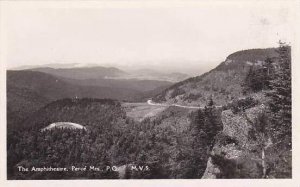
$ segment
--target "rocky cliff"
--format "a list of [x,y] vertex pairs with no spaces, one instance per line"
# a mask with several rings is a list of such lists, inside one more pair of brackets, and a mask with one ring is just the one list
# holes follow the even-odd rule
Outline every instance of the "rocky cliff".
[[223,130],[215,137],[216,141],[214,146],[211,152],[211,156],[208,161],[206,170],[202,178],[206,179],[221,178],[261,178],[260,154],[258,150],[257,152],[255,145],[258,143],[249,138],[249,134],[252,128],[252,124],[260,113],[262,113],[264,109],[264,105],[259,105],[254,107],[247,109],[243,112],[239,112],[235,114],[229,109],[222,112],[221,117],[223,125]]

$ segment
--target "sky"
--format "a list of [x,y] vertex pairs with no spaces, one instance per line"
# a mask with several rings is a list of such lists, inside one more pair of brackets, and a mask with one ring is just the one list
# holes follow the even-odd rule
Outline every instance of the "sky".
[[111,2],[101,1],[97,3],[81,2],[66,2],[62,3],[58,1],[41,3],[37,2],[26,3],[15,1],[6,5],[1,17],[5,39],[5,54],[8,68],[14,68],[20,66],[65,63],[77,63],[98,64],[104,66],[112,66],[127,69],[150,68],[163,71],[200,74],[218,65],[231,53],[244,49],[276,47],[280,39],[289,43],[292,41],[291,14],[289,6],[280,1],[268,4],[260,2],[246,3],[199,3],[191,2],[143,3],[132,1],[115,1]]

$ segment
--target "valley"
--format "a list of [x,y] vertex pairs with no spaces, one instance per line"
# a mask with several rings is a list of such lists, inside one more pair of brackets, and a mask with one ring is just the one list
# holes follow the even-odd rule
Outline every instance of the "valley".
[[138,121],[143,121],[145,118],[150,117],[156,116],[159,113],[163,111],[168,108],[167,106],[155,105],[150,105],[147,103],[123,103],[122,105],[124,108],[128,117],[132,118]]

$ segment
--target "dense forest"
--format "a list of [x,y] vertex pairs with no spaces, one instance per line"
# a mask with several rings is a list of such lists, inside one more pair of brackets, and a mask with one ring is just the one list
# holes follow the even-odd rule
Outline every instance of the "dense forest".
[[[127,118],[119,102],[111,100],[79,99],[63,99],[50,104],[40,110],[29,119],[31,125],[26,125],[20,130],[14,131],[8,134],[8,175],[9,179],[63,179],[85,178],[96,179],[119,178],[119,173],[111,170],[103,172],[94,171],[78,172],[19,172],[17,166],[22,166],[27,168],[48,166],[55,167],[65,167],[70,169],[72,165],[77,167],[92,166],[103,168],[107,166],[121,166],[125,165],[148,166],[150,170],[142,171],[138,172],[132,171],[126,173],[126,178],[200,178],[205,169],[208,156],[207,152],[213,144],[213,139],[221,125],[220,119],[217,118],[219,112],[212,106],[196,112],[188,113],[175,107],[170,108],[157,118],[153,119],[148,118],[140,123]],[[87,130],[53,129],[46,131],[39,130],[52,121],[66,121],[71,120],[75,122],[82,124],[87,127]],[[161,126],[162,123],[179,115],[187,115],[192,120],[191,124],[184,129],[179,130],[170,126]]]

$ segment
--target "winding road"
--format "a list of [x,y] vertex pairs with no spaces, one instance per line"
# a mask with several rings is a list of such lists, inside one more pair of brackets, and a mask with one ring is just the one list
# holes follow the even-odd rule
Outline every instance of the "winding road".
[[[204,109],[204,107],[196,106],[188,106],[176,104],[168,104],[170,105],[166,104],[154,103],[150,98],[148,101],[147,99],[147,103],[148,105],[157,106],[167,106],[165,107],[170,106],[174,106],[183,108],[196,109]],[[214,106],[217,108],[223,107],[221,105],[219,106]]]

